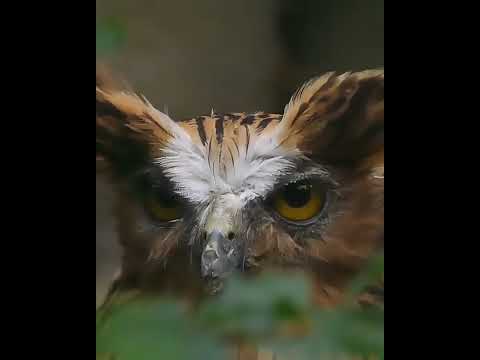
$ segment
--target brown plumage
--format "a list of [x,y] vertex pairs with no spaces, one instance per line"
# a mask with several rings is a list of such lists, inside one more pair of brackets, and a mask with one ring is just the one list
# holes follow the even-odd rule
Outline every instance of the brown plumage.
[[[210,114],[176,122],[156,109],[142,97],[128,91],[124,92],[97,75],[96,100],[97,158],[107,163],[118,197],[116,210],[120,240],[124,248],[122,272],[111,292],[134,288],[143,291],[173,292],[197,300],[215,279],[216,291],[232,271],[257,272],[270,267],[300,268],[313,277],[316,290],[314,301],[321,306],[335,306],[342,301],[345,287],[373,254],[384,249],[384,70],[369,70],[343,74],[329,73],[309,81],[295,93],[282,114],[254,113]],[[357,301],[362,304],[383,303],[383,281]]]

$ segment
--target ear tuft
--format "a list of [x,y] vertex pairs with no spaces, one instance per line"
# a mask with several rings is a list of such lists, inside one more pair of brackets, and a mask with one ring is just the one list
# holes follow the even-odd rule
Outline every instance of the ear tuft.
[[120,89],[109,75],[97,69],[96,88],[96,151],[97,159],[101,159],[112,168],[123,173],[128,172],[145,164],[159,154],[172,137],[178,134],[178,125],[166,115],[157,110],[144,98],[130,91]]
[[329,161],[349,161],[356,157],[365,156],[383,145],[384,99],[384,70],[366,70],[361,72],[348,72],[340,75],[331,72],[307,82],[295,93],[285,109],[284,114],[276,135],[278,144],[286,148],[295,148],[307,153],[320,156]]

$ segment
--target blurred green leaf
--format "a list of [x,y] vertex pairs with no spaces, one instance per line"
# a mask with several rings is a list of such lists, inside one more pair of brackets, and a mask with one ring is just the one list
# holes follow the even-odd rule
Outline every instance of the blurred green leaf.
[[379,254],[371,259],[368,263],[364,270],[351,283],[349,291],[352,295],[356,295],[363,291],[368,286],[376,283],[383,277],[384,273],[384,254]]
[[232,278],[227,284],[223,294],[217,298],[213,299],[204,306],[199,315],[199,321],[203,322],[218,331],[229,334],[238,334],[250,337],[255,337],[268,335],[282,322],[296,320],[303,316],[307,311],[309,304],[308,300],[309,292],[308,283],[304,277],[297,275],[281,276],[264,275],[256,279],[247,279],[239,277]]
[[269,347],[279,354],[290,355],[300,359],[307,359],[318,358],[322,356],[336,354],[369,356],[370,355],[383,356],[384,348],[384,337],[383,314],[378,311],[350,310],[352,309],[330,310],[331,311],[320,310],[312,311],[309,315],[311,322],[311,331],[307,336],[286,341],[284,339],[276,338],[269,342]]
[[108,18],[97,22],[96,27],[96,49],[97,55],[103,55],[111,53],[118,50],[124,43],[126,38],[126,30],[124,25],[118,20],[114,18]]
[[96,355],[113,354],[115,360],[125,360],[190,359],[194,358],[199,359],[212,360],[224,358],[223,348],[219,342],[213,338],[202,333],[201,329],[196,329],[192,327],[188,317],[178,303],[163,301],[138,300],[131,303],[121,305],[112,309],[105,320],[97,323]]
[[[384,321],[383,311],[371,309],[347,308],[337,308],[333,310],[324,310],[313,307],[310,303],[310,289],[308,279],[301,274],[279,275],[266,274],[256,278],[234,277],[228,282],[223,293],[201,305],[193,315],[186,312],[178,301],[161,299],[133,301],[127,296],[127,301],[121,301],[97,318],[97,355],[104,355],[108,360],[192,359],[224,359],[227,339],[237,336],[272,350],[283,355],[293,354],[297,359],[311,359],[327,354],[376,355],[383,359],[384,347]],[[373,262],[353,285],[351,289],[359,289],[383,273],[383,256]],[[308,324],[309,332],[293,337],[285,336],[279,329],[285,329],[285,325]]]

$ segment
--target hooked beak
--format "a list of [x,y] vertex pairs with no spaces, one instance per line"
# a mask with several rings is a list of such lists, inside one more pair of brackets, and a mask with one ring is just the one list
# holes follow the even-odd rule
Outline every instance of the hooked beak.
[[201,269],[202,277],[209,279],[224,279],[236,269],[240,266],[242,257],[241,253],[241,249],[237,241],[228,239],[223,233],[217,230],[213,230],[211,233],[207,234],[206,241],[206,245],[202,253],[201,260]]

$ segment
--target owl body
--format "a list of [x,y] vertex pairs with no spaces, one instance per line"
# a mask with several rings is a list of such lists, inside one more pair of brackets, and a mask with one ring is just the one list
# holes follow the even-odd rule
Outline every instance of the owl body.
[[324,306],[336,305],[341,301],[344,287],[372,255],[383,248],[383,168],[383,70],[371,70],[362,72],[339,74],[329,73],[308,82],[296,92],[282,114],[254,113],[211,114],[177,122],[155,108],[143,97],[117,88],[97,77],[97,154],[107,163],[118,194],[116,210],[120,239],[124,249],[122,271],[114,286],[114,292],[126,289],[180,293],[191,299],[218,292],[231,274],[237,272],[255,273],[273,267],[302,269],[311,275],[317,290],[316,302]]

